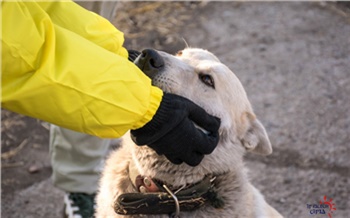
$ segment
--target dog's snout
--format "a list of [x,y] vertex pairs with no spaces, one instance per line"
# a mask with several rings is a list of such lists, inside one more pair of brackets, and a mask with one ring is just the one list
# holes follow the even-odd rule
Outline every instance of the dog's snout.
[[148,77],[153,78],[164,66],[164,61],[163,59],[158,52],[152,49],[144,49],[141,54],[135,61],[135,63]]
[[162,58],[158,53],[157,51],[150,49],[146,49],[142,51],[142,56],[145,60],[149,62],[150,66],[157,69],[163,67],[164,63],[163,59]]

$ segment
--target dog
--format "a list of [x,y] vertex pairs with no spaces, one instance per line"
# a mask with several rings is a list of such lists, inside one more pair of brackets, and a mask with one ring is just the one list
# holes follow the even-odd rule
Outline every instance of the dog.
[[[191,100],[203,108],[210,114],[221,119],[220,130],[219,128],[220,139],[216,148],[210,155],[206,155],[198,166],[192,167],[184,163],[177,165],[171,163],[163,155],[159,155],[153,150],[146,146],[136,146],[128,135],[123,136],[123,146],[111,154],[107,160],[100,183],[100,188],[97,197],[96,218],[126,217],[216,217],[235,218],[268,217],[275,218],[283,216],[265,201],[263,195],[250,183],[243,159],[244,153],[249,152],[264,155],[272,154],[272,147],[265,129],[254,113],[243,86],[235,74],[214,55],[208,51],[197,48],[187,48],[174,55],[149,49],[143,51],[135,62],[152,80],[152,84],[160,88],[165,92],[179,95]],[[159,186],[160,182],[164,186]]]

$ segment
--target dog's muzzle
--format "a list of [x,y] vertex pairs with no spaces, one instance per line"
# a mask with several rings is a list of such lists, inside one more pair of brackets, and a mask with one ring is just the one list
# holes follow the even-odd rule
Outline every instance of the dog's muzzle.
[[149,78],[153,79],[158,72],[164,68],[164,61],[161,55],[156,51],[152,49],[146,49],[141,52],[141,53],[136,59],[134,62],[136,66],[138,66]]

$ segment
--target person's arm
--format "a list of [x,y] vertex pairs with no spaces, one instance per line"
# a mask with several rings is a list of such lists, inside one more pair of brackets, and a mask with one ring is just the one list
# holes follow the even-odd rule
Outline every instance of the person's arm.
[[108,20],[97,14],[91,11],[87,10],[74,2],[68,1],[55,1],[45,2],[39,1],[41,2],[36,3],[47,13],[54,24],[75,33],[80,36],[116,54],[126,57],[128,55],[126,50],[123,46],[124,40],[124,34],[112,25]]
[[[141,127],[151,120],[159,105],[163,94],[160,89],[151,85],[151,81],[133,64],[127,60],[127,54],[120,43],[118,55],[105,49],[93,42],[68,29],[54,23],[43,8],[35,2],[2,2],[2,107],[13,111],[43,120],[67,128],[101,137],[118,137],[124,134],[127,130]],[[100,19],[95,14],[90,13],[93,19],[85,19],[86,27],[94,19]],[[110,27],[108,25],[103,28],[103,32]]]
[[[92,13],[81,12],[81,8],[75,7],[77,11],[71,11],[63,16],[53,4],[44,5],[33,2],[2,2],[2,33],[1,37],[2,45],[2,107],[13,111],[40,119],[66,128],[102,137],[112,138],[121,136],[129,129],[133,130],[133,140],[140,145],[147,144],[159,154],[164,154],[172,163],[179,164],[184,162],[192,166],[198,165],[205,155],[211,153],[215,148],[219,140],[218,130],[220,126],[220,120],[208,114],[201,108],[189,100],[175,95],[164,93],[158,88],[151,85],[151,80],[146,76],[131,62],[127,58],[127,52],[122,46],[122,34],[118,31],[104,19]],[[86,26],[86,32],[80,31],[78,26],[69,26],[70,20],[75,13],[83,13],[84,23],[78,15],[73,21],[80,26]],[[194,122],[210,132],[206,134],[195,128]],[[56,5],[62,6],[64,2]],[[51,19],[50,15],[56,18]]]

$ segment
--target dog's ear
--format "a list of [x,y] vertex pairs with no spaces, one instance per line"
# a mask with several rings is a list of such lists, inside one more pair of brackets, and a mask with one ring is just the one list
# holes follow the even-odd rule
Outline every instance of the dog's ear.
[[264,127],[261,122],[252,115],[248,114],[247,118],[249,125],[248,123],[248,128],[247,128],[241,141],[243,145],[246,149],[248,151],[262,155],[268,155],[272,153],[272,147],[268,136]]

